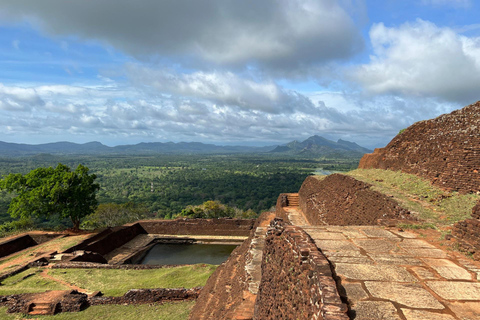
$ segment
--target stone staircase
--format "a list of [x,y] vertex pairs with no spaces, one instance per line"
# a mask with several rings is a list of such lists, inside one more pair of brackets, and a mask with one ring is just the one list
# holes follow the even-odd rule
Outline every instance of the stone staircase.
[[35,302],[37,303],[32,303],[29,308],[30,311],[27,313],[30,315],[49,315],[53,314],[52,309],[52,305],[48,302]]
[[287,194],[287,207],[298,207],[299,205],[299,197],[298,193]]

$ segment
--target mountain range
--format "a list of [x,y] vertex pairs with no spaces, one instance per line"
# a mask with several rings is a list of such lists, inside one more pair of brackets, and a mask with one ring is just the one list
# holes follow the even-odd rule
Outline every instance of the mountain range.
[[302,142],[294,141],[283,145],[259,147],[241,146],[221,146],[196,142],[181,142],[177,143],[169,142],[163,143],[159,142],[143,143],[132,145],[121,145],[113,147],[106,146],[99,142],[91,142],[80,144],[69,142],[60,142],[34,145],[26,144],[9,143],[0,141],[0,157],[9,157],[28,156],[40,154],[71,155],[90,155],[113,154],[138,155],[159,154],[188,154],[241,153],[264,153],[298,155],[313,155],[317,156],[337,154],[359,156],[372,151],[362,147],[355,143],[342,140],[335,141],[329,140],[319,136],[313,136]]

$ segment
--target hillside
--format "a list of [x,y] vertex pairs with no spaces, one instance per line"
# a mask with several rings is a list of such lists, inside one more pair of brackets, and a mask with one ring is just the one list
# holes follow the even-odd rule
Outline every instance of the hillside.
[[434,119],[417,122],[398,135],[384,148],[376,149],[373,154],[366,155],[360,160],[359,168],[373,168],[397,170],[418,175],[424,177],[437,186],[466,193],[475,192],[480,192],[480,101],[461,109],[438,117]]
[[333,155],[357,157],[372,151],[363,147],[362,147],[355,143],[339,139],[337,142],[315,135],[301,142],[295,140],[284,145],[278,146],[270,152],[275,153],[281,153],[298,155],[309,156],[309,155],[316,156],[329,156]]
[[329,140],[319,136],[313,136],[302,142],[293,141],[284,145],[278,146],[265,146],[261,147],[241,146],[222,146],[197,142],[168,142],[164,143],[160,142],[144,142],[132,145],[119,145],[114,147],[110,147],[98,142],[91,142],[80,144],[69,142],[59,142],[35,145],[27,144],[8,143],[0,141],[0,156],[7,157],[11,157],[28,156],[41,154],[64,155],[135,155],[176,154],[223,154],[246,153],[278,153],[288,155],[317,156],[360,157],[365,153],[372,151],[364,148],[353,142],[345,141],[340,139],[336,142]]

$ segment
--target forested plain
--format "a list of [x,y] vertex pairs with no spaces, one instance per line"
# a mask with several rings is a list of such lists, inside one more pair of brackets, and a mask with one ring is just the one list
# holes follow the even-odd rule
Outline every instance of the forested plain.
[[[128,203],[144,207],[148,210],[150,218],[172,218],[189,205],[198,205],[210,200],[215,200],[225,205],[243,210],[252,210],[257,213],[267,210],[274,206],[279,193],[288,192],[297,192],[306,177],[316,171],[322,170],[335,171],[347,171],[357,167],[359,158],[320,158],[293,156],[283,156],[267,154],[189,155],[150,155],[140,156],[122,155],[88,156],[62,156],[41,154],[35,156],[20,158],[0,158],[0,176],[5,176],[11,173],[20,173],[25,174],[34,169],[41,167],[55,167],[59,162],[73,168],[81,164],[88,167],[97,177],[96,181],[100,186],[98,198],[100,204],[123,204]],[[0,223],[13,221],[7,212],[9,203],[14,195],[0,190]],[[37,225],[48,228],[70,227],[68,220],[52,219],[43,221],[36,221]]]

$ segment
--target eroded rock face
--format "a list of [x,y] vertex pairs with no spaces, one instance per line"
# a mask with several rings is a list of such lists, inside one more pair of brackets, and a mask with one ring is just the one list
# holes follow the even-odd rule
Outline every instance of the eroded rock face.
[[461,109],[438,117],[434,119],[417,122],[395,137],[385,148],[375,149],[374,153],[365,155],[360,161],[359,168],[372,168],[397,170],[418,175],[428,179],[434,184],[442,188],[459,191],[463,193],[480,192],[480,101]]
[[300,200],[300,206],[304,213],[309,223],[313,225],[375,225],[379,223],[378,219],[393,219],[398,220],[411,219],[409,211],[403,208],[394,200],[381,193],[371,190],[371,185],[348,176],[340,174],[333,174],[321,180],[318,179],[313,176],[308,177],[304,182],[299,192]]

